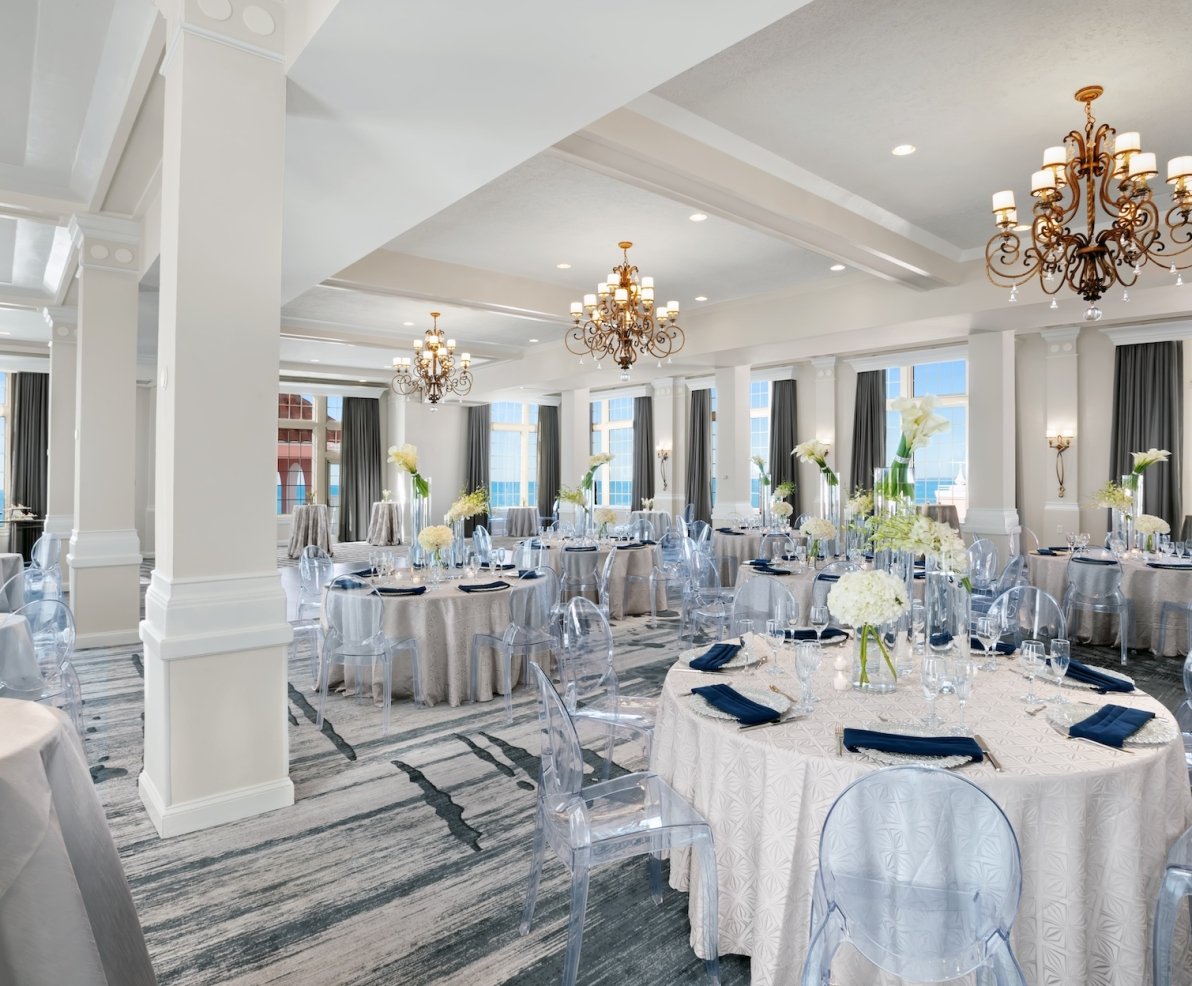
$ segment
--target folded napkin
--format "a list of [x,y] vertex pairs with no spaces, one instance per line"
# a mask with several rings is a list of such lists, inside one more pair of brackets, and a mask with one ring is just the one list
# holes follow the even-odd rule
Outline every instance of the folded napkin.
[[815,576],[815,580],[823,582],[839,582],[840,574],[825,574],[821,572]]
[[512,564],[500,564],[486,563],[480,567],[492,570],[513,570],[516,566]]
[[422,586],[410,587],[380,586],[373,589],[377,594],[388,596],[417,596],[427,592],[427,587],[423,584]]
[[362,588],[359,584],[361,577],[353,575],[344,575],[334,579],[328,584],[329,588],[344,589]]
[[589,546],[577,546],[567,547],[563,550],[570,552],[592,551],[596,551],[597,547],[594,545]]
[[1136,688],[1131,682],[1106,674],[1081,662],[1072,659],[1065,676],[1081,683],[1095,686],[1097,690],[1103,694],[1110,692],[1131,692]]
[[529,570],[523,569],[519,571],[518,576],[520,580],[532,580],[541,577],[539,572],[536,570]]
[[1040,546],[1037,551],[1037,554],[1047,556],[1054,556],[1062,553],[1066,554],[1070,550],[1065,546],[1052,546],[1044,547]]
[[1153,712],[1110,704],[1102,707],[1095,713],[1087,718],[1069,727],[1070,737],[1087,738],[1111,747],[1121,748],[1125,739],[1130,737],[1155,716]]
[[973,738],[962,736],[919,736],[899,735],[854,728],[844,728],[843,733],[843,745],[853,753],[859,748],[925,757],[968,756],[975,764],[983,761],[983,754],[980,747]]
[[[1015,646],[1011,643],[999,641],[994,646],[994,652],[1006,655],[1013,654],[1015,650]],[[970,650],[983,653],[984,649],[980,641],[975,635],[970,638]]]
[[653,544],[657,542],[648,541],[650,542],[642,542],[618,544],[617,546],[617,550],[624,550],[639,549],[649,544]]
[[776,710],[757,703],[741,695],[728,685],[717,684],[694,688],[692,692],[699,695],[716,708],[733,716],[743,725],[752,725],[768,722],[777,721],[781,714]]
[[[797,628],[785,630],[785,639],[798,641],[813,640],[817,639],[816,631],[812,628]],[[820,638],[824,642],[829,642],[847,637],[847,632],[841,628],[832,626],[825,628]]]
[[790,575],[791,571],[787,569],[775,568],[769,565],[760,565],[754,564],[753,568],[756,573],[777,576],[783,576]]
[[351,574],[363,578],[377,577],[380,573],[373,567],[366,567],[348,574]]
[[1037,549],[1036,554],[1042,556],[1055,556],[1059,553],[1055,549],[1048,547],[1041,547]]
[[1187,570],[1192,569],[1192,565],[1185,563],[1177,563],[1147,562],[1147,567],[1154,569],[1169,570]]
[[926,578],[926,571],[922,569],[916,569],[913,574],[913,578],[917,580],[922,580]]
[[716,528],[717,532],[724,534],[742,536],[743,532],[734,530],[730,528]]
[[649,545],[655,545],[658,543],[656,540],[648,539],[640,540],[635,544],[629,545],[631,547],[637,547]]
[[741,649],[740,645],[724,643],[717,643],[703,654],[691,661],[689,666],[694,669],[702,671],[715,671],[720,669],[734,657]]
[[501,581],[494,581],[494,582],[472,585],[459,585],[458,589],[466,593],[494,592],[509,588],[509,583]]
[[1092,565],[1109,566],[1117,564],[1116,559],[1090,558],[1091,557],[1075,556],[1072,561],[1078,564]]

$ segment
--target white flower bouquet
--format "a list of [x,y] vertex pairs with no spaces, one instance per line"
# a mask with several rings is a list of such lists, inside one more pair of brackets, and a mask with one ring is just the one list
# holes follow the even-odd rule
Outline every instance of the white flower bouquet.
[[810,518],[802,524],[801,532],[808,537],[810,541],[808,557],[812,559],[818,557],[820,545],[822,541],[835,538],[837,534],[836,526],[829,520],[822,518]]
[[798,457],[801,462],[816,464],[830,485],[837,485],[839,479],[826,463],[826,457],[830,449],[828,444],[817,439],[812,439],[798,444],[791,454]]
[[772,497],[776,500],[783,500],[793,495],[796,489],[796,484],[792,481],[785,481],[774,486],[772,493]]
[[1166,534],[1170,533],[1170,525],[1163,519],[1154,515],[1146,514],[1140,514],[1137,519],[1135,527],[1138,533],[1150,536],[1156,534]]
[[614,456],[610,453],[598,453],[590,456],[588,463],[588,469],[581,480],[580,487],[583,491],[591,489],[594,481],[594,476],[597,469],[613,460]]
[[757,468],[759,472],[759,479],[761,483],[768,486],[771,482],[771,478],[767,471],[767,467],[766,460],[760,455],[753,455],[750,460]]
[[1089,505],[1093,507],[1112,509],[1125,512],[1130,510],[1132,505],[1132,493],[1119,484],[1110,481],[1095,492],[1090,499]]
[[430,525],[423,528],[418,535],[419,545],[425,550],[438,557],[440,552],[454,544],[454,535],[450,527],[443,525]]
[[382,502],[387,503],[391,501],[392,497],[392,491],[385,488],[382,492]]
[[889,573],[877,570],[846,572],[829,592],[827,599],[830,611],[842,622],[858,628],[860,647],[860,685],[868,684],[868,647],[870,640],[876,643],[896,681],[897,675],[891,656],[878,629],[880,625],[899,619],[909,608],[910,604],[905,583]]
[[888,484],[881,492],[889,498],[912,498],[914,494],[913,486],[909,481],[908,471],[914,451],[926,445],[933,435],[948,430],[950,423],[947,419],[935,413],[936,400],[934,396],[896,398],[891,403],[891,408],[901,413],[901,439],[889,469]]
[[586,498],[583,488],[574,488],[563,486],[559,488],[558,499],[561,503],[568,503],[586,510]]
[[34,515],[28,507],[18,503],[14,503],[8,509],[8,519],[14,521],[29,520],[34,519]]
[[407,443],[398,448],[397,446],[391,446],[388,451],[388,459],[390,463],[395,464],[410,474],[416,495],[424,498],[429,495],[429,486],[426,480],[418,471],[417,450],[415,446]]
[[793,507],[784,500],[775,500],[772,505],[772,511],[775,516],[781,518],[789,518],[793,512]]
[[615,510],[608,507],[601,507],[595,510],[594,517],[595,521],[603,527],[615,523],[617,518]]
[[444,519],[447,524],[473,517],[487,512],[489,504],[488,493],[484,487],[478,487],[472,491],[462,493],[452,504]]
[[1168,461],[1171,453],[1167,450],[1152,448],[1144,452],[1135,452],[1131,453],[1133,461],[1133,474],[1140,475],[1148,467],[1155,464]]
[[856,491],[846,504],[845,509],[846,517],[864,517],[873,512],[874,502],[872,492],[864,489]]
[[652,511],[654,507],[654,500],[651,498],[641,498],[641,509],[645,511]]

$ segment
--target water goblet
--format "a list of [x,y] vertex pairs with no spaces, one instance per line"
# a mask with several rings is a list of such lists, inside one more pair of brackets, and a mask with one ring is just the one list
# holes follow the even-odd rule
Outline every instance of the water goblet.
[[985,661],[980,667],[980,671],[997,671],[999,666],[996,657],[995,646],[1000,639],[1003,628],[999,619],[985,615],[978,617],[975,621],[974,632],[985,653]]
[[1068,700],[1063,695],[1063,681],[1070,664],[1070,641],[1063,638],[1056,638],[1051,641],[1050,659],[1051,671],[1057,685],[1057,704],[1068,704]]
[[1078,552],[1084,551],[1090,543],[1091,539],[1091,535],[1085,532],[1077,533],[1076,540],[1076,548]]
[[809,612],[809,623],[816,631],[816,636],[817,642],[822,642],[822,636],[823,630],[830,624],[830,614],[827,605],[811,605]]
[[741,673],[745,676],[753,675],[757,670],[753,665],[753,660],[754,651],[752,637],[754,630],[753,620],[748,619],[737,620],[738,640],[748,663]]
[[465,564],[464,575],[466,579],[475,579],[477,575],[479,567],[479,555],[474,552],[469,553]]
[[1033,693],[1034,678],[1043,664],[1044,650],[1044,643],[1040,640],[1024,640],[1021,645],[1019,653],[1020,664],[1028,682],[1028,689],[1026,694],[1021,696],[1021,700],[1028,704],[1039,704],[1042,700]]
[[954,662],[951,673],[953,690],[958,700],[959,710],[959,722],[952,730],[953,735],[966,736],[972,734],[965,721],[965,710],[967,701],[970,697],[973,683],[974,674],[970,660],[966,657]]
[[814,696],[811,691],[810,684],[812,675],[819,669],[822,659],[822,649],[820,643],[813,641],[800,641],[796,649],[796,672],[802,689],[801,702],[797,711],[808,715],[813,709]]
[[785,626],[781,619],[771,618],[766,620],[766,631],[771,646],[772,654],[767,671],[770,676],[777,676],[781,674],[778,657],[785,640]]
[[1073,552],[1076,546],[1077,534],[1074,532],[1065,533],[1065,538],[1069,552]]
[[922,659],[920,677],[923,694],[928,703],[928,714],[920,719],[925,724],[932,727],[939,726],[943,720],[935,711],[936,700],[944,681],[944,658],[927,652]]

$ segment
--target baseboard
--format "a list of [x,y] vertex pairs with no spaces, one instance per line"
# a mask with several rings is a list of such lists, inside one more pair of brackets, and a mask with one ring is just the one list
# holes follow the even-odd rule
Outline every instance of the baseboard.
[[167,806],[149,775],[142,770],[138,780],[138,788],[142,802],[159,836],[168,838],[232,822],[294,805],[294,791],[292,782],[288,777],[199,799]]
[[80,634],[77,635],[75,643],[76,649],[120,646],[140,643],[139,628],[135,627],[128,630],[118,630]]

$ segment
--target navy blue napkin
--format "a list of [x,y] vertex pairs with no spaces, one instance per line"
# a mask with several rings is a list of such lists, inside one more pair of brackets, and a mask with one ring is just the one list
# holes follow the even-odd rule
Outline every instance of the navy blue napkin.
[[617,546],[617,550],[624,550],[639,549],[649,544],[653,544],[657,542],[648,541],[650,542],[642,542],[621,544]]
[[591,551],[596,551],[597,547],[593,545],[589,546],[577,546],[567,547],[563,550],[570,552]]
[[[996,653],[1007,655],[1015,653],[1015,646],[1011,643],[999,641],[993,646]],[[970,638],[970,647],[972,651],[984,653],[984,649],[980,641],[975,635]]]
[[743,532],[734,530],[730,528],[716,528],[717,532],[724,534],[731,535],[742,536]]
[[658,542],[655,540],[649,539],[640,540],[634,544],[628,545],[628,547],[637,547],[649,545],[656,545]]
[[719,670],[735,656],[741,649],[740,645],[724,643],[717,643],[702,655],[692,660],[689,665],[691,668],[702,671],[714,671]]
[[1192,570],[1192,566],[1186,564],[1154,562],[1147,562],[1147,567],[1154,569],[1169,570],[1183,570],[1185,571]]
[[777,576],[783,576],[790,575],[791,571],[787,569],[775,568],[770,565],[762,565],[754,564],[753,569],[756,573]]
[[1095,713],[1087,718],[1069,727],[1069,736],[1090,739],[1104,745],[1121,748],[1125,739],[1130,737],[1155,716],[1153,712],[1110,704],[1102,707]]
[[368,588],[368,586],[362,586],[358,584],[360,577],[353,575],[344,575],[334,579],[328,584],[329,588],[340,589],[347,589]]
[[348,574],[351,574],[362,578],[377,577],[380,573],[373,567],[366,567]]
[[[804,641],[817,639],[816,631],[812,628],[787,629],[784,635],[786,640]],[[820,637],[823,642],[829,642],[847,637],[847,632],[840,627],[826,627]]]
[[816,575],[815,580],[823,582],[838,582],[840,578],[840,574],[826,574],[821,572]]
[[388,596],[417,596],[427,592],[427,588],[424,584],[423,586],[411,587],[379,586],[374,589],[377,594]]
[[916,569],[913,574],[913,578],[917,580],[921,580],[925,579],[927,572],[923,569]]
[[500,564],[486,563],[480,567],[492,570],[511,570],[517,567],[513,564]]
[[1110,692],[1131,692],[1136,689],[1132,683],[1104,673],[1072,658],[1065,676],[1082,683],[1095,686],[1097,690],[1103,694]]
[[780,717],[780,713],[773,709],[752,701],[741,695],[728,685],[717,684],[693,688],[693,693],[701,696],[710,704],[734,717],[743,725],[752,725],[768,722],[777,721]]
[[519,571],[518,576],[520,580],[532,580],[541,577],[539,573],[535,570],[527,570],[523,569]]
[[847,727],[843,731],[843,745],[854,753],[858,748],[927,757],[940,756],[968,756],[973,763],[980,763],[983,759],[983,754],[975,739],[963,736],[908,736]]
[[1078,556],[1073,558],[1073,561],[1078,564],[1092,565],[1109,566],[1117,564],[1116,559],[1106,559]]
[[495,581],[493,582],[475,585],[461,585],[457,587],[460,591],[467,593],[494,592],[509,588],[509,583],[501,581]]

